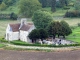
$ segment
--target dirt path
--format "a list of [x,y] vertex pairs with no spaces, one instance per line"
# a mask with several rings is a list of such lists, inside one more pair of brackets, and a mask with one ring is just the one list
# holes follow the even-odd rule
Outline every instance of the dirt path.
[[0,60],[80,60],[80,51],[78,50],[79,51],[74,51],[60,52],[29,52],[25,51],[27,52],[19,51],[12,51],[4,50],[0,50]]

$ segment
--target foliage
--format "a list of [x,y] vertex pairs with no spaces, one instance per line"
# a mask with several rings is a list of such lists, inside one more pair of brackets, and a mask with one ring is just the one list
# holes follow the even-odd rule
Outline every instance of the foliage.
[[51,7],[51,0],[39,0],[39,1],[42,5],[43,8],[47,7]]
[[4,0],[0,0],[0,4],[2,4],[2,1]]
[[69,26],[65,21],[57,22],[53,22],[55,21],[51,22],[47,28],[47,30],[50,36],[51,34],[55,40],[55,36],[58,35],[59,38],[60,34],[62,36],[65,38],[65,36],[66,36],[72,33],[72,31]]
[[71,12],[66,12],[65,15],[65,17],[80,17],[80,12],[78,11],[69,11]]
[[40,9],[41,7],[41,5],[38,0],[20,0],[19,5],[19,7],[20,11],[19,11],[22,15],[27,17],[31,17],[35,11]]
[[35,43],[37,39],[41,39],[42,40],[48,37],[47,31],[43,29],[35,29],[29,34],[29,38],[33,40],[32,41],[33,43],[35,40]]
[[78,27],[80,27],[80,23],[78,23]]
[[75,5],[74,3],[75,10],[80,11],[80,0],[76,0]]
[[17,20],[17,15],[16,14],[12,12],[10,15],[10,19],[15,20]]
[[4,3],[8,6],[9,6],[13,5],[16,1],[17,0],[3,0]]
[[33,22],[37,29],[38,28],[44,28],[44,29],[48,26],[49,22],[51,22],[53,19],[50,13],[45,11],[41,11],[39,10],[35,12],[32,19]]
[[0,3],[0,10],[5,10],[7,6],[3,1],[1,5]]
[[68,23],[67,23],[64,21],[59,22],[61,23],[62,31],[60,35],[62,35],[65,39],[65,36],[67,36],[71,34],[72,32],[71,28],[69,27]]
[[51,0],[51,11],[54,12],[56,11],[56,0]]
[[61,25],[59,22],[53,22],[55,21],[52,22],[48,25],[47,30],[50,36],[51,34],[55,40],[55,36],[61,33],[61,28],[62,30]]
[[48,34],[46,30],[44,29],[40,29],[38,30],[39,34],[39,38],[43,41],[43,39],[47,38],[48,36]]
[[29,35],[29,37],[32,41],[32,43],[36,42],[37,39],[39,39],[39,31],[36,29],[35,29],[31,31]]

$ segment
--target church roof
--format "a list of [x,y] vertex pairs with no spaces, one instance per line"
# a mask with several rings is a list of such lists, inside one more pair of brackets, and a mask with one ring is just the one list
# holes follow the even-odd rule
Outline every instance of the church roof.
[[13,32],[16,32],[20,30],[27,31],[33,26],[33,23],[28,23],[25,25],[26,24],[22,25],[22,26],[19,30],[20,24],[21,23],[17,23],[15,24],[9,24],[11,29],[12,29]]

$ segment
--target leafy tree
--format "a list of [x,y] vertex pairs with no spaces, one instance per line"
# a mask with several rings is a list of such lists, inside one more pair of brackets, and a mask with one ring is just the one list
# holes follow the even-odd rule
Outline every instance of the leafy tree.
[[39,1],[42,5],[43,8],[47,6],[47,0],[39,0]]
[[39,0],[39,1],[42,5],[43,8],[47,7],[51,7],[51,0]]
[[3,0],[0,0],[0,4],[2,4]]
[[4,3],[8,6],[9,6],[13,5],[16,1],[17,0],[3,0]]
[[31,17],[35,11],[40,9],[41,7],[41,5],[38,0],[20,0],[19,5],[20,11],[19,11],[23,16],[27,17]]
[[51,34],[53,37],[54,40],[55,38],[55,36],[58,35],[58,37],[62,30],[61,24],[57,21],[57,22],[52,21],[54,22],[51,22],[47,28],[47,30],[50,36]]
[[7,6],[6,5],[3,1],[1,5],[0,3],[0,10],[5,10]]
[[56,0],[52,0],[51,3],[52,1],[51,6],[51,11],[54,12],[56,11]]
[[39,31],[39,37],[43,42],[43,38],[44,39],[48,37],[48,34],[46,30],[44,29],[39,29],[38,33]]
[[80,11],[80,0],[76,0],[75,5],[74,3],[75,10]]
[[68,4],[68,0],[59,0],[61,7],[67,6]]
[[37,29],[35,29],[31,31],[29,35],[29,37],[32,41],[32,43],[36,42],[37,39],[39,39],[39,33]]
[[62,21],[60,22],[62,27],[62,31],[60,35],[64,36],[63,37],[64,39],[66,35],[67,36],[72,33],[72,31],[68,24],[69,23],[64,22],[66,21]]
[[17,15],[16,14],[12,12],[10,15],[10,19],[15,20],[17,20]]
[[44,28],[44,30],[53,19],[50,13],[45,11],[41,11],[39,10],[35,12],[32,18],[32,20],[34,24],[36,27],[37,28]]

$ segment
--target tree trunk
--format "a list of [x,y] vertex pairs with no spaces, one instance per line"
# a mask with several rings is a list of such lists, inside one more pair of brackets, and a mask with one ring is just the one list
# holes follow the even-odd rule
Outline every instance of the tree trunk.
[[65,39],[65,35],[63,35],[64,40]]
[[51,11],[54,12],[56,11],[56,0],[51,0]]
[[34,43],[34,40],[32,38],[32,43]]
[[59,39],[59,34],[58,37]]
[[53,39],[55,39],[55,35],[53,35]]

